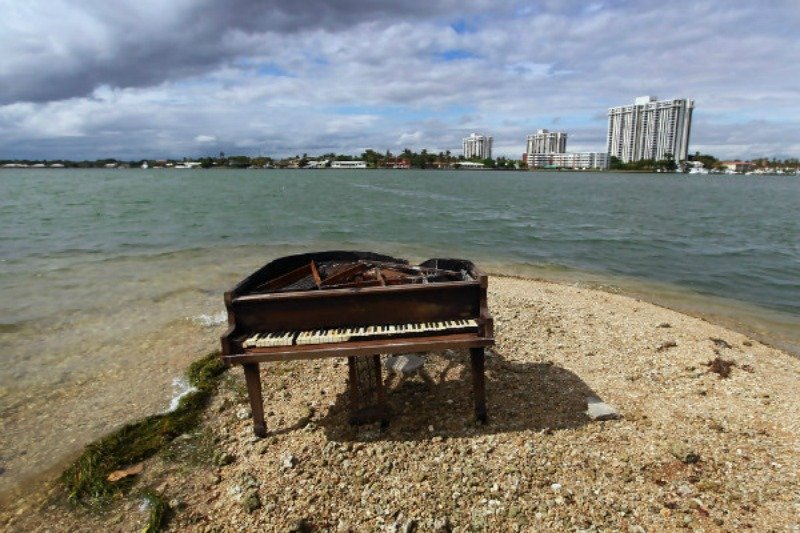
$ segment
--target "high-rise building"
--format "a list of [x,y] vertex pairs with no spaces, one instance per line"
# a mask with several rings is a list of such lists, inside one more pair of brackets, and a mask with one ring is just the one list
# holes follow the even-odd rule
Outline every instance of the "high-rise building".
[[662,160],[670,153],[676,161],[685,161],[687,157],[694,101],[689,99],[675,99],[658,101],[656,97],[644,96],[636,98],[633,105],[610,108],[608,114],[607,148],[609,156],[617,157],[624,163],[646,159]]
[[472,133],[469,137],[463,139],[463,154],[465,159],[470,159],[474,158],[483,159],[490,159],[492,156],[492,148],[493,138],[489,136],[480,135],[476,133]]
[[566,153],[567,134],[562,132],[551,132],[546,129],[539,129],[536,134],[528,135],[527,140],[527,154],[541,154],[562,153]]

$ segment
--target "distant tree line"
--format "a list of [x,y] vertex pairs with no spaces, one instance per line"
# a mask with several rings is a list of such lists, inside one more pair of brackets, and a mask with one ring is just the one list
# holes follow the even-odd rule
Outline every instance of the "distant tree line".
[[617,156],[611,156],[609,160],[609,169],[614,170],[650,171],[658,171],[656,170],[671,172],[677,170],[677,164],[672,154],[666,154],[665,158],[660,160],[650,159],[646,159],[624,163]]
[[[318,167],[324,162],[327,167],[334,161],[347,161],[360,160],[365,162],[368,168],[380,168],[393,165],[399,161],[408,162],[409,167],[422,169],[433,168],[458,168],[460,164],[467,160],[461,155],[455,156],[449,151],[435,153],[423,148],[419,153],[407,148],[395,155],[389,149],[383,153],[368,148],[358,156],[346,154],[327,153],[315,156],[297,154],[291,157],[277,159],[266,156],[252,156],[240,155],[228,156],[222,151],[216,156],[208,156],[192,159],[185,157],[181,159],[143,159],[127,161],[111,158],[77,161],[61,159],[45,160],[15,159],[0,160],[0,166],[8,164],[41,165],[50,166],[54,164],[69,168],[104,168],[110,165],[125,167],[140,167],[146,162],[150,167],[173,166],[191,161],[199,163],[201,168],[303,168],[315,161]],[[656,171],[674,171],[679,167],[672,154],[667,154],[663,160],[649,159],[625,163],[613,155],[610,159],[609,166],[611,170]],[[484,168],[513,170],[528,168],[524,161],[502,157],[482,159],[473,158],[468,161],[483,164]],[[781,159],[764,157],[749,160],[755,169],[773,168],[796,169],[800,167],[800,160],[796,158]],[[688,156],[688,161],[700,161],[707,170],[723,169],[723,162],[712,155],[697,153]]]

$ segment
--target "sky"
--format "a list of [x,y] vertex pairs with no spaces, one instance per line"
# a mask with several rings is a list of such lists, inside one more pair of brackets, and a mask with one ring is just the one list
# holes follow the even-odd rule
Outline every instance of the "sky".
[[0,159],[150,159],[228,155],[359,154],[367,148],[396,153],[404,149],[461,152],[461,139],[473,132],[494,136],[494,156],[521,157],[527,136],[542,128],[568,133],[568,151],[605,151],[608,107],[631,104],[638,95],[695,100],[690,149],[722,158],[800,157],[800,0],[593,1],[409,0],[398,2],[367,0],[161,0],[0,0]]

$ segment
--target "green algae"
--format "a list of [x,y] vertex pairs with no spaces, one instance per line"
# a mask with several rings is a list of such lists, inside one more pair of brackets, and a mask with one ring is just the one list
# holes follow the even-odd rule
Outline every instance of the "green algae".
[[187,377],[196,390],[182,397],[176,409],[169,412],[150,416],[124,426],[110,434],[86,446],[82,455],[63,472],[60,479],[66,491],[69,501],[75,504],[93,507],[100,507],[106,504],[112,496],[129,489],[133,481],[129,478],[110,483],[107,478],[111,472],[131,466],[152,456],[178,436],[194,429],[199,424],[202,413],[212,395],[216,390],[219,378],[226,368],[219,357],[219,352],[214,352],[191,364],[187,371]]
[[148,489],[143,492],[142,496],[148,503],[150,513],[148,519],[146,526],[142,529],[142,533],[158,533],[162,528],[170,510],[169,506],[161,495],[153,490]]

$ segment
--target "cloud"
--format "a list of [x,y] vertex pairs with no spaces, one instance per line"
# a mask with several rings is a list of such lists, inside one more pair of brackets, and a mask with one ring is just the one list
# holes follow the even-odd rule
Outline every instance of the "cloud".
[[321,30],[334,33],[348,31],[364,23],[391,24],[395,19],[414,20],[444,15],[456,8],[468,11],[475,2],[409,0],[401,3],[366,0],[307,0],[301,3],[287,0],[231,0],[227,2],[179,0],[167,2],[153,0],[109,2],[98,0],[85,0],[79,3],[62,0],[5,0],[4,20],[0,25],[0,79],[0,104],[23,100],[41,102],[86,95],[102,84],[117,87],[144,87],[203,73],[245,55],[267,53],[281,43],[280,36],[293,35],[309,30]]
[[151,0],[108,2],[5,1],[0,31],[0,157],[170,157],[204,155],[210,150],[275,155],[329,151],[358,153],[366,148],[399,150],[405,147],[460,153],[461,138],[474,130],[493,135],[497,149],[517,158],[524,148],[526,135],[541,127],[568,131],[571,149],[604,150],[607,107],[629,103],[638,95],[695,98],[696,108],[691,147],[723,157],[796,156],[797,125],[800,121],[800,77],[794,67],[800,43],[787,28],[799,26],[800,12],[791,1],[775,1],[767,11],[744,1],[663,2],[622,0],[602,2],[546,1],[521,6],[516,2],[383,2],[363,0],[292,2]]

